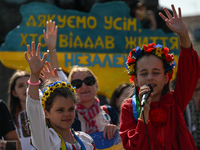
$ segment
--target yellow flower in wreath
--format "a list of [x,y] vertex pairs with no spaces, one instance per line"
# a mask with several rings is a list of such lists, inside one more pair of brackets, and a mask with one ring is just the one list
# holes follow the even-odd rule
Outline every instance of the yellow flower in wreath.
[[63,87],[67,87],[67,86],[66,82],[61,82],[61,86]]
[[134,72],[134,68],[135,64],[130,64],[132,65],[128,65],[128,69],[132,74]]
[[50,92],[47,90],[45,90],[44,95],[45,98],[48,98],[50,96]]
[[51,93],[56,89],[52,86],[50,88],[49,86],[47,90]]
[[56,88],[61,88],[61,84],[59,83],[57,83],[53,86]]
[[162,57],[163,51],[162,53],[162,49],[161,49],[158,47],[157,46],[155,53],[158,57]]

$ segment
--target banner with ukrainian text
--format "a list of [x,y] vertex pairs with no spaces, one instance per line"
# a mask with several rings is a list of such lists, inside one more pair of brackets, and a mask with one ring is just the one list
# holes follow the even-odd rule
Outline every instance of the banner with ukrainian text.
[[60,66],[64,71],[69,72],[71,66],[76,65],[89,67],[97,77],[99,82],[99,89],[98,93],[110,98],[113,91],[118,85],[125,82],[129,82],[129,77],[126,73],[125,64],[129,51],[137,46],[142,46],[142,44],[155,43],[169,47],[171,53],[175,53],[175,60],[177,63],[177,58],[180,51],[178,37],[177,35],[171,33],[166,34],[161,30],[152,31],[148,29],[143,29],[139,21],[135,18],[133,18],[129,15],[130,11],[129,7],[123,2],[116,2],[100,3],[96,4],[92,7],[91,11],[87,13],[74,10],[65,10],[49,4],[34,2],[22,6],[20,10],[22,17],[22,23],[14,29],[6,36],[5,43],[0,46],[0,60],[8,68],[25,70],[29,71],[28,63],[25,61],[24,54],[27,44],[31,44],[31,41],[35,41],[36,44],[41,42],[41,52],[43,53],[47,51],[46,43],[44,42],[43,31],[46,27],[46,21],[51,20],[55,21],[58,28],[57,44],[56,48]]

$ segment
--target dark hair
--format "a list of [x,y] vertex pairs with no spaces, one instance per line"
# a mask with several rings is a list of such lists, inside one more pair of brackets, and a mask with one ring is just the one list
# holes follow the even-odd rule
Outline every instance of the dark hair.
[[[120,106],[117,106],[116,103],[116,99],[120,97],[124,90],[125,89],[129,87],[133,87],[134,86],[128,83],[124,83],[120,85],[116,88],[111,97],[110,104],[113,108],[115,108],[118,113],[120,113]],[[127,99],[128,98],[132,97],[133,94],[130,92],[132,94],[128,95]]]
[[[45,103],[45,109],[49,112],[52,107],[54,100],[56,96],[62,96],[66,98],[71,97],[75,104],[76,102],[76,98],[73,92],[68,88],[60,87],[62,88],[56,88],[50,95],[50,97],[48,97]],[[48,85],[52,84],[57,81],[60,81],[59,78],[51,78],[47,80],[46,80],[43,85],[42,89],[44,89],[48,87]]]
[[11,114],[13,120],[17,127],[18,125],[18,114],[21,110],[22,109],[21,106],[19,98],[14,96],[12,93],[13,90],[15,90],[15,87],[17,79],[24,77],[30,77],[30,74],[29,73],[25,71],[17,70],[11,77],[9,81],[8,94],[9,94],[8,105],[9,110]]

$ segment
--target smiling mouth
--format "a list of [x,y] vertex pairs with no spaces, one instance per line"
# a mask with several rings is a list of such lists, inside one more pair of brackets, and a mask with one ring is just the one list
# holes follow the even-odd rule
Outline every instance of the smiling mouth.
[[80,93],[82,94],[86,94],[91,92],[87,91],[85,92]]

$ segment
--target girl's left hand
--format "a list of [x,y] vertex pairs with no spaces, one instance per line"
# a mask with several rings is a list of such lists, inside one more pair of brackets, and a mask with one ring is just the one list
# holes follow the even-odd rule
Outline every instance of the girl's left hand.
[[105,139],[107,134],[107,137],[110,141],[112,139],[115,133],[118,128],[116,125],[112,124],[108,124],[104,129],[103,134],[103,136]]
[[181,12],[181,8],[178,8],[179,15],[177,15],[177,13],[173,4],[171,5],[173,12],[173,17],[170,13],[167,9],[168,8],[163,8],[163,9],[165,12],[167,16],[166,18],[162,13],[159,13],[159,14],[164,21],[165,21],[167,26],[174,32],[178,34],[178,35],[187,33],[187,29],[183,21],[182,22]]

